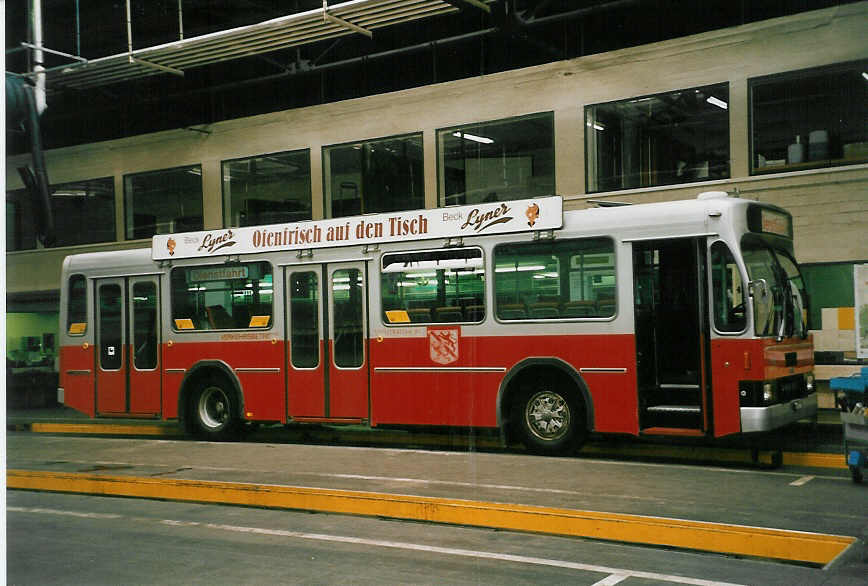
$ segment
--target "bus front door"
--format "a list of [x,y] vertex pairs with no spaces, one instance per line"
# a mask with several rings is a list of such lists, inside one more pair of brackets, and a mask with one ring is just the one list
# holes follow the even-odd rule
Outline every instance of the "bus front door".
[[637,355],[640,428],[645,434],[679,435],[704,435],[708,430],[708,339],[707,321],[702,310],[705,305],[705,267],[704,238],[683,238],[633,242],[634,302]]
[[367,347],[367,305],[365,264],[361,261],[321,265],[309,265],[287,268],[286,282],[287,298],[289,365],[288,388],[288,416],[300,420],[315,418],[338,420],[363,420],[369,417],[369,389]]
[[159,284],[156,276],[130,278],[102,279],[96,281],[97,324],[96,343],[97,347],[96,408],[98,415],[158,415],[161,411],[161,393],[159,369]]

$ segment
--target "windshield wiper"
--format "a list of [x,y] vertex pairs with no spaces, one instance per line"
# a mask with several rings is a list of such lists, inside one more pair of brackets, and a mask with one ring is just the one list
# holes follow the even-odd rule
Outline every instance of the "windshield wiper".
[[776,263],[772,268],[775,273],[776,279],[780,284],[781,306],[780,324],[778,328],[777,338],[778,342],[792,334],[793,328],[791,324],[792,320],[787,317],[793,314],[792,308],[794,304],[790,287],[790,282],[786,273],[775,258]]

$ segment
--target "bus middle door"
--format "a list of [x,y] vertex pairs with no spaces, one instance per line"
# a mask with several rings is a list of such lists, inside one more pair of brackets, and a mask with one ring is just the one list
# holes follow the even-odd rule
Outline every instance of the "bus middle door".
[[349,262],[328,265],[329,286],[329,365],[327,395],[327,402],[330,418],[369,419],[369,384],[367,350],[367,317],[366,268],[364,262]]
[[361,420],[369,418],[368,402],[367,318],[366,276],[364,262],[347,262],[322,265],[288,266],[285,279],[288,323],[288,416],[299,421],[312,420]]
[[145,277],[101,279],[96,281],[97,325],[96,412],[102,415],[121,415],[125,414],[156,415],[160,414],[159,335],[159,311],[158,280],[156,276]]

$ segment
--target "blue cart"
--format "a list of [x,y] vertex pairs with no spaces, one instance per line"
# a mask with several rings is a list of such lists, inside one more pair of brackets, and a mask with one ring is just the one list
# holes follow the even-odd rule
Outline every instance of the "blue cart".
[[841,409],[840,415],[843,427],[844,447],[844,452],[853,481],[860,484],[863,479],[863,470],[868,464],[868,412],[866,400],[866,389],[868,389],[868,367],[863,367],[860,374],[849,377],[835,377],[830,380],[830,388],[836,392],[838,404]]

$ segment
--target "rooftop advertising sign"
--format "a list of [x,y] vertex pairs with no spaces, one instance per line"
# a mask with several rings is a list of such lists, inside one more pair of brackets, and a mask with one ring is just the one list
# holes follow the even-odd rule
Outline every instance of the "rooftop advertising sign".
[[373,244],[405,240],[419,240],[556,229],[563,226],[562,199],[558,195],[539,198],[420,210],[261,226],[255,226],[174,234],[155,235],[152,240],[152,259],[162,260],[297,250],[342,246]]

